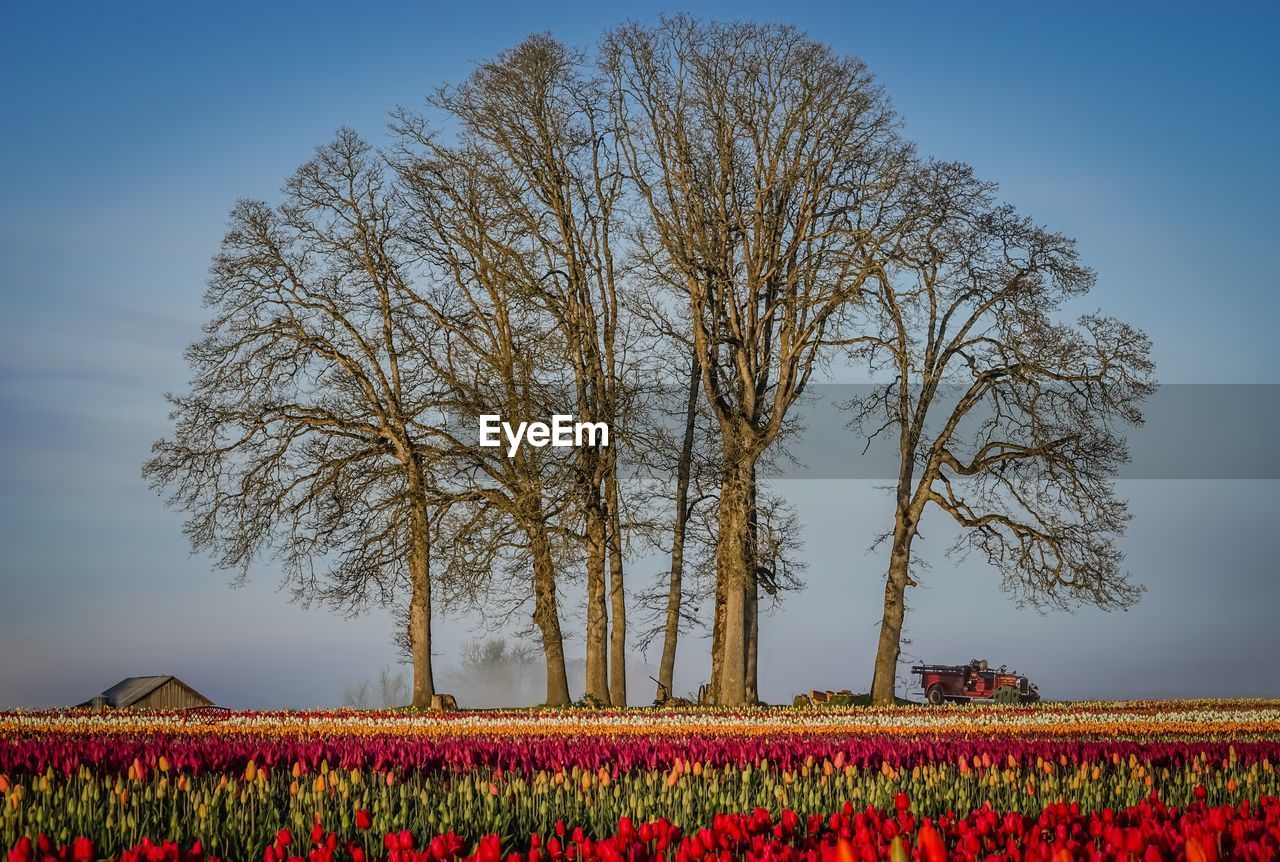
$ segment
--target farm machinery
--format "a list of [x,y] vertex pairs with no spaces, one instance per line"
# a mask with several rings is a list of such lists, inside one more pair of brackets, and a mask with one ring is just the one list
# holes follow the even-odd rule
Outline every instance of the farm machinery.
[[912,667],[912,673],[918,675],[928,703],[938,705],[948,702],[990,701],[1003,704],[1013,704],[1034,702],[1040,699],[1038,688],[1028,678],[1008,669],[1004,665],[992,670],[986,660],[975,659],[964,665],[917,665]]

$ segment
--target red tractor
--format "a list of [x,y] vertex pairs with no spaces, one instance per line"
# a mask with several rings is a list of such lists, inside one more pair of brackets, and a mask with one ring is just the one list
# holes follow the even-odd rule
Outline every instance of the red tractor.
[[988,700],[996,703],[1009,704],[1037,702],[1040,697],[1037,686],[1027,678],[1002,666],[995,670],[989,669],[987,661],[975,659],[964,665],[915,665],[911,673],[918,675],[928,703],[938,705],[948,702],[967,702],[977,700]]

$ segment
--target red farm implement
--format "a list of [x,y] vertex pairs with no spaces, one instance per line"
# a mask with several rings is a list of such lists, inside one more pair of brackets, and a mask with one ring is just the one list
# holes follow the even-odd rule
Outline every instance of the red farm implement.
[[1028,703],[1039,700],[1038,688],[1028,678],[1006,668],[990,669],[986,660],[975,659],[964,665],[915,665],[911,673],[918,675],[927,703],[940,705],[946,702],[991,701],[1004,704]]

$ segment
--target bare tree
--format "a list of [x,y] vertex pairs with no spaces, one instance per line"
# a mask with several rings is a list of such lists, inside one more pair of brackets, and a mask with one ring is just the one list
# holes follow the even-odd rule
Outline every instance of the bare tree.
[[685,418],[676,465],[668,587],[663,618],[662,653],[659,667],[658,690],[670,696],[673,689],[676,652],[681,624],[681,609],[684,592],[685,543],[689,520],[696,500],[691,499],[690,489],[694,464],[694,448],[697,430],[697,417],[699,398],[700,371],[696,356],[691,359],[685,403]]
[[[652,586],[637,593],[638,622],[637,643],[645,651],[658,640],[661,644],[657,683],[659,699],[672,693],[675,662],[681,633],[699,626],[697,602],[689,600],[698,588],[689,572],[697,570],[691,546],[701,547],[690,534],[701,525],[692,525],[698,508],[714,507],[719,484],[718,448],[714,443],[711,417],[700,395],[701,374],[688,346],[669,330],[652,336],[650,351],[663,358],[650,391],[644,393],[645,405],[632,430],[643,443],[633,446],[636,463],[630,479],[642,491],[631,496],[647,501],[642,511],[633,515],[634,532],[645,545],[666,556],[666,566]],[[684,376],[683,385],[673,385],[670,378]],[[662,345],[668,341],[675,348],[667,352]]]
[[366,678],[358,682],[344,685],[343,706],[358,709],[369,709],[371,701],[372,681]]
[[188,394],[170,396],[175,437],[158,441],[142,472],[153,488],[189,515],[185,528],[194,549],[212,551],[219,566],[239,570],[241,578],[263,553],[275,553],[298,600],[324,602],[354,614],[371,602],[391,603],[405,585],[409,590],[407,622],[414,668],[413,705],[425,708],[433,693],[431,658],[431,478],[424,444],[434,426],[435,378],[431,372],[431,333],[406,285],[406,250],[399,232],[401,214],[379,160],[353,131],[343,130],[287,181],[281,206],[243,200],[232,211],[229,230],[214,262],[205,301],[212,313],[203,338],[186,350],[193,377]]
[[756,567],[751,511],[756,463],[782,433],[787,413],[805,389],[820,354],[879,263],[879,250],[896,228],[892,198],[907,157],[886,99],[860,61],[839,56],[789,26],[702,23],[681,16],[651,28],[632,24],[606,35],[603,63],[612,82],[628,171],[651,222],[652,255],[664,257],[688,306],[703,391],[719,423],[723,471],[719,502],[717,637],[721,659],[713,680],[717,700],[728,705],[747,702],[748,614]]
[[[476,505],[505,517],[525,539],[517,546],[502,531],[489,535],[529,564],[530,588],[510,609],[530,598],[546,661],[548,704],[569,704],[559,603],[560,575],[576,552],[564,541],[571,528],[566,524],[580,499],[580,476],[572,459],[553,450],[520,447],[514,452],[477,446],[476,431],[482,413],[517,418],[548,416],[572,384],[562,365],[567,351],[562,333],[528,289],[530,273],[540,267],[540,250],[527,239],[522,211],[494,185],[493,172],[485,168],[489,152],[464,140],[457,148],[437,145],[421,121],[403,114],[401,132],[406,138],[396,162],[412,214],[414,243],[438,287],[437,297],[423,303],[442,344],[434,371],[444,388],[441,404],[451,417],[447,449],[438,456],[449,466],[442,484],[450,502]],[[496,561],[496,555],[486,550],[481,556]]]
[[1111,476],[1128,457],[1120,427],[1141,422],[1140,403],[1153,389],[1149,339],[1131,326],[1098,314],[1085,315],[1073,326],[1052,319],[1062,302],[1088,292],[1095,278],[1080,262],[1074,241],[1036,226],[994,198],[994,186],[976,180],[965,165],[932,163],[920,166],[903,202],[912,222],[891,263],[867,283],[862,332],[853,342],[855,353],[892,380],[856,405],[860,421],[878,432],[896,433],[899,459],[890,554],[872,693],[875,703],[893,703],[907,588],[912,585],[912,548],[927,508],[936,505],[962,529],[952,551],[977,551],[1002,573],[1005,588],[1035,605],[1086,602],[1105,608],[1126,606],[1140,595],[1121,567],[1123,556],[1115,544],[1129,517],[1126,504],[1115,496]]
[[383,708],[399,708],[408,705],[411,698],[410,685],[403,672],[399,671],[394,671],[389,667],[383,667],[379,673],[377,684],[380,702]]
[[537,658],[535,650],[519,644],[512,644],[500,636],[486,640],[472,642],[462,649],[459,669],[445,673],[451,690],[459,692],[468,704],[486,707],[493,707],[525,702],[535,696],[529,683],[531,674],[536,672]]
[[[622,492],[617,479],[619,448],[627,438],[622,426],[625,350],[620,289],[623,273],[615,235],[622,187],[603,88],[584,73],[583,57],[547,36],[534,36],[482,65],[461,85],[437,91],[431,105],[461,129],[453,143],[444,144],[425,118],[401,112],[396,122],[408,145],[407,172],[412,178],[415,164],[449,162],[456,170],[469,169],[475,181],[468,189],[481,188],[499,217],[466,225],[466,229],[487,232],[484,240],[515,292],[540,306],[557,330],[563,359],[572,373],[570,404],[583,421],[609,422],[613,435],[609,448],[577,448],[577,507],[582,522],[587,581],[587,694],[601,702],[626,704],[626,618]],[[434,192],[456,208],[469,207],[454,187],[437,186]],[[612,637],[607,635],[609,607],[612,614]]]
[[[668,288],[674,278],[659,258],[646,257],[644,242],[635,244],[636,258],[625,298],[632,318],[639,324],[646,357],[643,382],[634,391],[641,406],[630,426],[634,440],[629,448],[634,469],[628,478],[643,491],[630,496],[647,502],[633,517],[633,531],[646,545],[668,556],[668,566],[653,587],[637,594],[640,622],[637,643],[644,650],[661,638],[656,697],[661,701],[673,693],[674,673],[680,633],[699,628],[698,603],[686,595],[698,592],[698,585],[686,580],[686,570],[697,572],[696,560],[690,564],[690,526],[697,508],[716,505],[720,474],[719,446],[715,444],[715,421],[701,393],[701,372],[689,332],[686,305],[672,302]],[[631,226],[638,234],[645,231],[644,223]]]
[[382,667],[376,680],[364,679],[357,683],[345,685],[343,705],[351,708],[366,709],[373,707],[388,709],[404,707],[410,699],[410,683],[403,672],[393,670],[389,667]]

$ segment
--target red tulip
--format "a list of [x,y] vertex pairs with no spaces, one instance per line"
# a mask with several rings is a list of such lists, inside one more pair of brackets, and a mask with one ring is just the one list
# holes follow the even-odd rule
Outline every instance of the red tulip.
[[73,846],[72,859],[76,862],[94,862],[98,857],[94,843],[88,838],[82,836],[75,839]]
[[483,837],[480,841],[475,854],[476,862],[501,862],[501,853],[500,838],[496,835],[491,834]]
[[34,852],[31,839],[24,835],[18,839],[17,843],[9,854],[9,862],[31,862],[34,857]]
[[919,831],[917,841],[921,856],[926,862],[946,862],[947,855],[943,840],[935,828],[926,821]]

